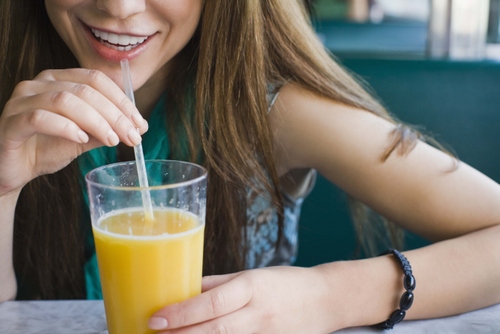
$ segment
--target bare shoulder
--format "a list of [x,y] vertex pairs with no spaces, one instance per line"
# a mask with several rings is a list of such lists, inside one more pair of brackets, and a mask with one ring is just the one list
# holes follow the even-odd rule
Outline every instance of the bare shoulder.
[[[336,168],[328,157],[336,157],[337,162],[346,153],[352,154],[357,149],[361,153],[367,151],[376,153],[371,157],[375,160],[382,155],[389,142],[389,134],[395,125],[370,112],[321,96],[292,83],[286,85],[282,88],[270,115],[275,137],[277,162],[280,170],[285,171],[296,168],[305,168],[310,167],[318,169],[323,173],[330,174],[326,169]],[[368,140],[369,137],[377,137],[376,141]]]
[[317,95],[292,83],[283,87],[270,115],[274,132],[276,164],[281,175],[298,168],[314,168],[333,183],[390,219],[419,234],[434,240],[456,236],[497,223],[500,216],[500,186],[484,175],[462,162],[454,169],[455,162],[450,156],[421,141],[417,141],[414,148],[406,155],[394,153],[384,160],[384,153],[390,145],[395,124],[370,112]]

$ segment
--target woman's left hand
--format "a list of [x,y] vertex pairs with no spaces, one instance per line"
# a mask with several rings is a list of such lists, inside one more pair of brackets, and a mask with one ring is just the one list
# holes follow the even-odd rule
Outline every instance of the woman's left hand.
[[332,300],[327,300],[326,296],[332,296],[331,292],[326,291],[328,286],[321,274],[321,270],[314,268],[282,267],[269,267],[232,274],[216,276],[208,276],[203,279],[203,293],[186,301],[168,306],[155,313],[150,320],[150,328],[158,330],[167,330],[163,333],[193,334],[198,333],[238,334],[251,333],[328,333],[335,329],[331,325],[336,323],[337,327],[342,319],[335,320],[335,314],[331,313]]

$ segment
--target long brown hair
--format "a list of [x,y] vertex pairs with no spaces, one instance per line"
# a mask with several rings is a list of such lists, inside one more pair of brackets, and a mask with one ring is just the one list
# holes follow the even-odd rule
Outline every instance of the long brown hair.
[[[245,268],[246,190],[256,184],[263,184],[268,195],[281,213],[283,201],[279,189],[279,181],[273,158],[273,141],[267,113],[266,86],[270,83],[293,82],[320,95],[373,112],[389,120],[389,115],[352,77],[335,62],[317,39],[310,25],[303,0],[205,0],[199,28],[189,43],[172,61],[176,63],[170,77],[184,80],[168,83],[169,106],[184,112],[167,114],[175,131],[168,131],[174,144],[181,133],[188,138],[185,144],[174,146],[173,158],[183,158],[204,163],[209,171],[209,186],[205,243],[204,274],[233,272]],[[35,179],[24,188],[16,208],[14,254],[15,271],[26,298],[83,298],[85,294],[83,278],[83,230],[85,226],[78,167],[73,163],[57,173]],[[0,108],[6,104],[17,82],[31,79],[44,69],[78,67],[77,61],[53,29],[41,1],[3,0],[0,6],[0,81]],[[411,146],[412,138],[407,131],[397,131],[390,152],[401,143]],[[364,223],[358,223],[364,235],[370,235]],[[194,99],[195,103],[194,114],[186,108]],[[279,225],[281,234],[283,218],[280,213]],[[181,156],[187,146],[190,155]]]

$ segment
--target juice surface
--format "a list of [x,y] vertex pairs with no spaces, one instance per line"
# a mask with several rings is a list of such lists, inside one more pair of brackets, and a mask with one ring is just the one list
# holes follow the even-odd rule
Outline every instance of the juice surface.
[[164,306],[181,301],[201,293],[203,242],[204,225],[194,215],[182,210],[168,209],[154,211],[154,222],[145,222],[142,209],[135,209],[106,216],[93,229],[109,334],[130,334],[155,333],[147,328],[148,318]]

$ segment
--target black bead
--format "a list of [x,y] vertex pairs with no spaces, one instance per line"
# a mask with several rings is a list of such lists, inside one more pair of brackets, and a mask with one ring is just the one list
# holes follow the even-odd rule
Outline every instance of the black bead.
[[404,319],[407,310],[412,306],[414,299],[414,294],[412,293],[416,286],[416,281],[413,275],[411,266],[409,262],[405,256],[395,249],[391,249],[381,254],[382,255],[388,254],[392,254],[396,259],[399,265],[402,270],[404,275],[404,279],[403,281],[405,289],[406,290],[401,297],[399,304],[400,308],[393,312],[388,320],[375,325],[376,328],[381,329],[392,329],[394,325],[398,324],[400,322]]
[[388,321],[395,325],[403,320],[406,314],[407,313],[403,310],[395,310],[391,315]]
[[404,285],[405,289],[409,291],[413,291],[414,290],[416,286],[416,282],[414,276],[412,275],[405,275],[404,280]]
[[390,320],[387,320],[383,322],[375,325],[375,328],[382,330],[391,329],[393,329],[394,324],[392,324],[388,321]]
[[414,297],[413,293],[406,291],[401,297],[399,305],[401,310],[407,311],[412,305],[414,298]]

